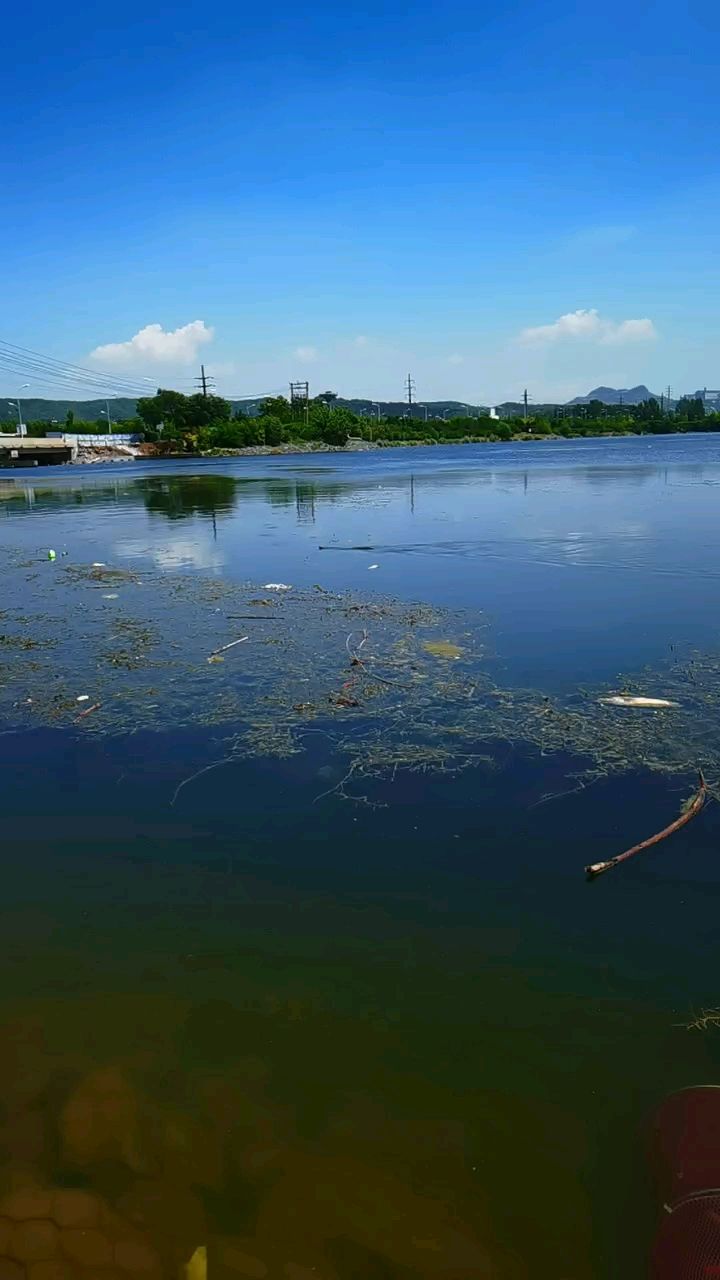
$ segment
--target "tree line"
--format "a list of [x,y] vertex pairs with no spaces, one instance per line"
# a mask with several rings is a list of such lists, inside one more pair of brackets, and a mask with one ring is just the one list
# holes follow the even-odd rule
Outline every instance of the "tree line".
[[[263,446],[275,447],[293,443],[319,443],[343,447],[352,437],[380,444],[457,442],[483,440],[507,441],[528,436],[558,435],[564,437],[720,430],[720,413],[708,413],[702,400],[685,397],[670,409],[653,398],[636,405],[607,405],[600,401],[557,407],[526,417],[516,415],[498,419],[486,414],[427,419],[411,416],[367,417],[335,403],[337,395],[329,391],[306,401],[292,403],[283,396],[267,398],[253,416],[234,409],[230,402],[216,395],[188,394],[161,389],[153,396],[138,400],[135,417],[112,423],[115,431],[144,433],[145,439],[163,445],[168,451],[192,453]],[[70,432],[107,434],[107,418],[91,423],[76,421],[69,410],[65,426]],[[43,435],[50,424],[41,421],[28,423],[29,435]]]

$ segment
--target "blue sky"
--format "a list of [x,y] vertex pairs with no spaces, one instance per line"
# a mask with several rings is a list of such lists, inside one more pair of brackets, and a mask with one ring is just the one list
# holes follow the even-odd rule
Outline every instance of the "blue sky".
[[[185,5],[60,6],[32,0],[5,15],[1,166],[0,272],[7,342],[114,374],[185,387],[204,359],[226,395],[282,388],[290,378],[309,378],[312,389],[399,399],[408,369],[416,379],[419,400],[451,396],[476,402],[518,397],[525,384],[536,399],[568,397],[599,383],[685,390],[720,384],[717,125],[720,17],[713,3],[583,3],[515,0],[501,8],[480,3],[359,4]],[[18,379],[8,370],[3,387],[13,393]]]

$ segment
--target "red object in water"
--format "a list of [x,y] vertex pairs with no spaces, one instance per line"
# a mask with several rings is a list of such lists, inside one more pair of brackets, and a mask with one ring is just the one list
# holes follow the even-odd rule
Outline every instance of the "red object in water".
[[702,1086],[689,1088],[668,1096],[661,1105],[654,1120],[652,1161],[663,1203],[663,1216],[653,1247],[650,1272],[652,1280],[720,1280],[720,1087]]

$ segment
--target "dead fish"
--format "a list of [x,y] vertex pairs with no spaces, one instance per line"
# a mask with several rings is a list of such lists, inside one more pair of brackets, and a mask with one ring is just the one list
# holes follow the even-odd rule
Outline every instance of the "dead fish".
[[680,704],[675,701],[665,699],[635,695],[615,695],[599,699],[602,704],[635,708],[657,709],[668,708],[677,708]]

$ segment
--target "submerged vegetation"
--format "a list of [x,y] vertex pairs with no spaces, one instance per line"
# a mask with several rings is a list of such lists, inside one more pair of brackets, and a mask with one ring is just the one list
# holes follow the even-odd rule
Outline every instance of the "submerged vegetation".
[[[280,757],[304,751],[311,734],[322,733],[345,764],[342,780],[322,792],[373,804],[387,800],[384,783],[401,771],[455,771],[491,765],[499,743],[529,747],[541,754],[571,755],[576,761],[568,789],[639,767],[679,775],[703,769],[713,784],[720,775],[720,655],[692,653],[656,669],[619,678],[615,689],[587,688],[559,698],[538,690],[502,686],[489,650],[487,625],[481,617],[367,595],[335,594],[321,588],[279,591],[260,584],[130,571],[115,566],[21,561],[17,553],[5,552],[7,599],[24,599],[22,608],[4,608],[1,618],[0,713],[10,732],[55,724],[98,735],[210,725],[219,729],[218,764],[259,756]],[[632,704],[657,693],[669,704],[657,707]],[[629,705],[608,702],[618,692]],[[191,780],[179,779],[176,796]]]

